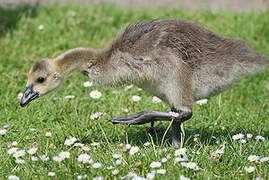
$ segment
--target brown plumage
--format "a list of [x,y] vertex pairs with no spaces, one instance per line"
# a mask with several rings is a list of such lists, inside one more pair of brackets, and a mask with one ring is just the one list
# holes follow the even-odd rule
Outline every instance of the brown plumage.
[[[159,97],[170,105],[173,111],[178,113],[176,119],[172,124],[173,134],[173,144],[178,146],[180,139],[180,131],[179,127],[180,123],[191,118],[192,114],[192,108],[194,101],[203,98],[207,98],[217,94],[227,89],[236,80],[243,75],[257,72],[265,68],[269,61],[267,58],[249,49],[248,45],[244,41],[220,36],[200,26],[188,21],[176,19],[171,19],[167,20],[159,20],[143,22],[129,26],[112,41],[107,47],[102,50],[97,51],[87,48],[78,48],[70,50],[66,52],[54,59],[48,60],[43,60],[36,63],[31,69],[28,76],[27,88],[21,102],[22,107],[32,100],[54,89],[60,85],[70,72],[77,70],[88,76],[97,83],[102,85],[115,86],[127,83],[133,83],[154,95]],[[123,117],[109,119],[113,123],[136,124],[142,124],[162,120],[171,120],[171,114],[163,112],[145,111],[136,114]],[[35,95],[33,99],[31,93]],[[40,82],[43,77],[44,81]]]

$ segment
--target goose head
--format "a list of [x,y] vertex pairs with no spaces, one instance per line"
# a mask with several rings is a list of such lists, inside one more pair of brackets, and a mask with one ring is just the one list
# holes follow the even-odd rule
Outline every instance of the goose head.
[[29,72],[28,74],[28,78],[26,86],[26,89],[20,102],[20,105],[23,107],[27,105],[30,102],[37,98],[46,94],[56,88],[62,83],[63,79],[59,73],[57,72],[54,64],[52,59],[42,59],[37,62],[31,67]]

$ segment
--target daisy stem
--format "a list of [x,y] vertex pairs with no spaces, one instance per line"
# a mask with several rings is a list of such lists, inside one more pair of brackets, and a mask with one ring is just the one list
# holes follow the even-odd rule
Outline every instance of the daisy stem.
[[182,122],[180,126],[181,130],[181,137],[180,148],[184,148],[183,147],[185,136],[184,126]]
[[174,120],[173,116],[172,119],[172,120],[166,130],[162,138],[161,145],[162,146],[163,146],[163,142],[166,135],[172,124]]

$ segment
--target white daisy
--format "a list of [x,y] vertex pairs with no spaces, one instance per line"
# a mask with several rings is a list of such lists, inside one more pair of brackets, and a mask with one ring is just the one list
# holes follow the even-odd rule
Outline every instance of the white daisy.
[[126,108],[123,108],[122,110],[127,113],[130,111]]
[[18,144],[18,142],[17,141],[13,141],[11,145],[13,146],[17,146]]
[[113,175],[117,175],[119,172],[119,170],[117,169],[113,170],[112,173]]
[[9,177],[8,175],[8,180],[19,180],[20,178],[19,177],[14,175],[10,175]]
[[199,106],[206,104],[208,101],[208,99],[203,99],[196,101],[196,104],[201,105]]
[[78,138],[72,137],[68,139],[66,139],[64,144],[68,146],[72,145],[73,144],[78,140],[76,139]]
[[59,157],[63,159],[63,160],[67,158],[70,158],[70,152],[64,151],[65,152],[61,152],[59,155]]
[[188,158],[186,158],[182,157],[184,158],[178,157],[174,159],[174,164],[178,163],[176,162],[181,162],[188,161]]
[[87,175],[78,175],[77,178],[78,180],[82,179],[86,179],[87,177]]
[[133,155],[139,151],[139,147],[135,146],[133,148],[132,146],[129,152],[130,155]]
[[100,92],[96,90],[95,90],[90,93],[90,97],[94,99],[99,99],[101,96],[101,92]]
[[95,142],[91,143],[92,146],[97,146],[101,143]]
[[50,177],[55,176],[55,172],[48,172],[48,176],[52,176]]
[[124,90],[124,91],[128,91],[129,89],[133,88],[133,84],[130,85],[125,87]]
[[254,138],[257,140],[265,141],[265,138],[263,136],[259,135],[258,135]]
[[191,180],[191,179],[186,177],[183,175],[181,175],[180,178],[180,180]]
[[188,162],[188,163],[183,162],[180,164],[184,167],[186,167],[190,169],[197,169],[197,167],[198,167],[196,163],[192,162]]
[[123,162],[122,161],[118,159],[118,160],[115,161],[116,166],[117,165],[119,165]]
[[98,162],[99,163],[94,163],[92,164],[92,168],[96,168],[94,169],[99,168],[103,165],[102,164]]
[[60,163],[63,159],[61,157],[57,156],[53,156],[53,160],[58,163]]
[[131,147],[131,145],[130,144],[126,144],[125,147],[126,149],[130,149]]
[[13,154],[17,152],[18,148],[11,148],[8,150],[8,154]]
[[110,165],[110,166],[107,167],[108,170],[110,170],[114,167]]
[[21,100],[23,96],[23,93],[21,92],[19,92],[17,96],[18,99]]
[[19,164],[25,164],[25,160],[18,158],[17,158],[15,162]]
[[79,147],[83,147],[85,145],[81,143],[75,143],[74,146]]
[[43,26],[42,24],[38,26],[38,30],[43,30],[44,28],[44,24]]
[[51,137],[52,135],[52,133],[50,132],[46,132],[45,135],[47,137]]
[[170,111],[169,114],[171,117],[175,117],[175,118],[179,116],[179,113]]
[[15,151],[17,152],[13,153],[13,157],[17,158],[22,157],[25,155],[25,150],[18,150],[20,151]]
[[37,147],[32,147],[34,148],[30,148],[27,152],[32,155],[36,153],[38,149]]
[[162,102],[162,100],[155,96],[153,96],[152,100],[154,103],[158,103]]
[[245,136],[241,133],[234,135],[232,137],[233,140],[243,139],[244,137]]
[[165,174],[166,172],[166,170],[164,169],[161,169],[157,170],[157,173],[160,174]]
[[148,146],[152,144],[150,142],[146,142],[145,141],[144,146]]
[[101,176],[96,176],[98,177],[93,177],[92,180],[103,180],[103,177]]
[[98,113],[91,114],[90,117],[91,120],[97,119],[101,117],[102,116],[102,112],[96,112]]
[[83,83],[83,86],[86,87],[91,87],[93,84],[93,82],[87,81]]
[[175,156],[184,155],[186,154],[186,148],[182,148],[175,150]]
[[260,162],[264,162],[269,161],[269,157],[264,157],[260,159]]
[[160,161],[164,163],[167,162],[167,158],[164,158]]
[[113,154],[112,157],[116,159],[122,158],[121,157],[121,155],[119,154]]
[[79,155],[77,160],[79,161],[77,162],[88,163],[90,159],[90,155],[89,155],[85,153],[86,154],[81,154]]
[[89,147],[85,146],[84,145],[81,149],[84,151],[89,151],[91,149]]
[[41,155],[40,158],[42,161],[48,161],[49,159],[49,157],[45,155]]
[[245,167],[245,172],[246,170],[249,174],[250,173],[254,172],[255,168],[256,167],[251,166],[249,167]]
[[141,97],[137,95],[133,95],[135,96],[132,96],[132,101],[137,102],[141,100]]
[[31,156],[31,160],[34,161],[38,161],[38,157],[34,156]]
[[162,163],[153,161],[150,165],[151,168],[158,168],[162,165],[160,164]]
[[7,130],[5,129],[1,129],[0,131],[0,135],[5,135],[7,132]]
[[253,135],[249,133],[247,134],[246,135],[248,139],[249,139],[253,137]]
[[154,179],[155,175],[155,173],[149,173],[146,175],[147,179],[152,180]]
[[63,98],[69,99],[72,99],[76,97],[73,95],[68,95]]
[[260,159],[259,158],[259,157],[255,155],[251,155],[248,157],[248,161],[252,162]]

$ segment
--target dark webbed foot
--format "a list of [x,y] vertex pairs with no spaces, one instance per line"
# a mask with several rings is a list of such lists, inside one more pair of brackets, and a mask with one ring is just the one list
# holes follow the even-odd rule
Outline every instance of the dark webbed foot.
[[137,114],[120,117],[112,118],[108,120],[115,124],[125,124],[132,125],[139,124],[143,124],[156,121],[170,121],[171,119],[171,117],[169,113],[162,112],[150,111],[144,111],[137,113]]

